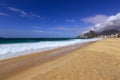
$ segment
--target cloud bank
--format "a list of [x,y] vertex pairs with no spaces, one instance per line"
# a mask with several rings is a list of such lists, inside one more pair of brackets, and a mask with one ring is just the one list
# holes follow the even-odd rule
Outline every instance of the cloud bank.
[[114,29],[115,30],[120,30],[120,13],[116,13],[118,14],[110,16],[104,21],[103,19],[104,22],[100,22],[93,26],[89,27],[89,29],[87,31],[92,29],[93,30],[97,32],[101,32],[102,31]]
[[85,18],[82,19],[82,21],[90,23],[95,24],[101,23],[108,19],[108,16],[104,15],[98,15],[94,16]]

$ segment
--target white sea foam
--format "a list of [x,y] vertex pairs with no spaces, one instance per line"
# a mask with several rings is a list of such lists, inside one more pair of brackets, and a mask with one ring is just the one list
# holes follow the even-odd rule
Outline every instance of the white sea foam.
[[100,40],[101,39],[98,38],[94,39],[83,39],[85,40],[81,39],[75,39],[64,41],[45,41],[41,42],[27,43],[21,43],[7,44],[0,44],[0,60],[14,57],[24,55],[34,53],[32,52],[43,51],[53,49],[61,47],[68,46],[76,44],[84,43],[89,42]]

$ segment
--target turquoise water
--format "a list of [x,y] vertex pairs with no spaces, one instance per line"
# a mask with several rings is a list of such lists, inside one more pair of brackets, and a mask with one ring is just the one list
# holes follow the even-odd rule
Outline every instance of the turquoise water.
[[0,44],[14,43],[28,43],[35,42],[48,41],[62,41],[74,39],[75,38],[1,38],[0,40]]

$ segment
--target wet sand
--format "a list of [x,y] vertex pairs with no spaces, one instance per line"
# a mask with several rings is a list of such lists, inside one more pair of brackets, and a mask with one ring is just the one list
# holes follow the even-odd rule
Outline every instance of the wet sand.
[[[9,60],[3,61],[0,62],[0,80],[120,80],[120,44],[120,39],[116,38],[112,39],[106,39],[90,44],[78,49],[74,49],[73,51],[69,52],[71,54],[66,54],[67,52],[68,51],[72,49],[73,48],[69,48],[69,50],[65,51],[63,50],[64,55],[63,56],[52,59],[50,59],[50,57],[45,58],[45,62],[42,63],[40,59],[39,61],[40,56],[44,56],[44,54],[40,54],[24,56],[25,57],[11,59],[11,61]],[[7,72],[11,67],[15,69],[13,69],[11,72]],[[4,68],[6,68],[6,73],[2,73],[4,72]],[[53,52],[58,51],[60,50],[55,49],[57,50],[53,50]],[[9,62],[10,61],[11,64],[8,64]],[[14,68],[16,66],[19,68]],[[30,62],[31,63],[26,63],[26,62]],[[14,65],[10,65],[13,64],[15,64]],[[49,51],[48,54],[50,53]],[[56,55],[59,56],[61,55]],[[34,59],[32,58],[35,57]],[[21,63],[23,64],[18,64]],[[7,61],[8,63],[6,63]],[[29,59],[30,58],[32,59]],[[29,61],[26,61],[27,60]],[[32,67],[29,67],[30,66]]]
[[93,42],[90,42],[88,43],[75,45],[64,47],[51,50],[40,52],[27,55],[25,55],[13,58],[2,60],[0,62],[0,80],[2,79],[3,80],[7,80],[5,79],[15,75],[20,73],[21,72],[29,69],[30,68],[34,67],[38,65],[41,65],[56,59],[66,55],[69,53],[70,53],[80,48],[92,43]]

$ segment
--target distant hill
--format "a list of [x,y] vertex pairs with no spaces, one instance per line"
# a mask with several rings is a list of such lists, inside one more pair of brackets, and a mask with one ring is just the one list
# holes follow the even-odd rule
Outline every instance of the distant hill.
[[103,36],[110,35],[114,35],[119,33],[120,31],[119,30],[115,30],[111,29],[113,30],[107,30],[97,33],[95,31],[91,30],[87,33],[81,35],[76,38],[80,38],[83,39],[89,38],[93,38],[98,37],[102,35]]
[[89,31],[89,32],[79,36],[76,38],[82,38],[80,39],[89,38],[93,38],[99,36],[99,34],[92,30]]

